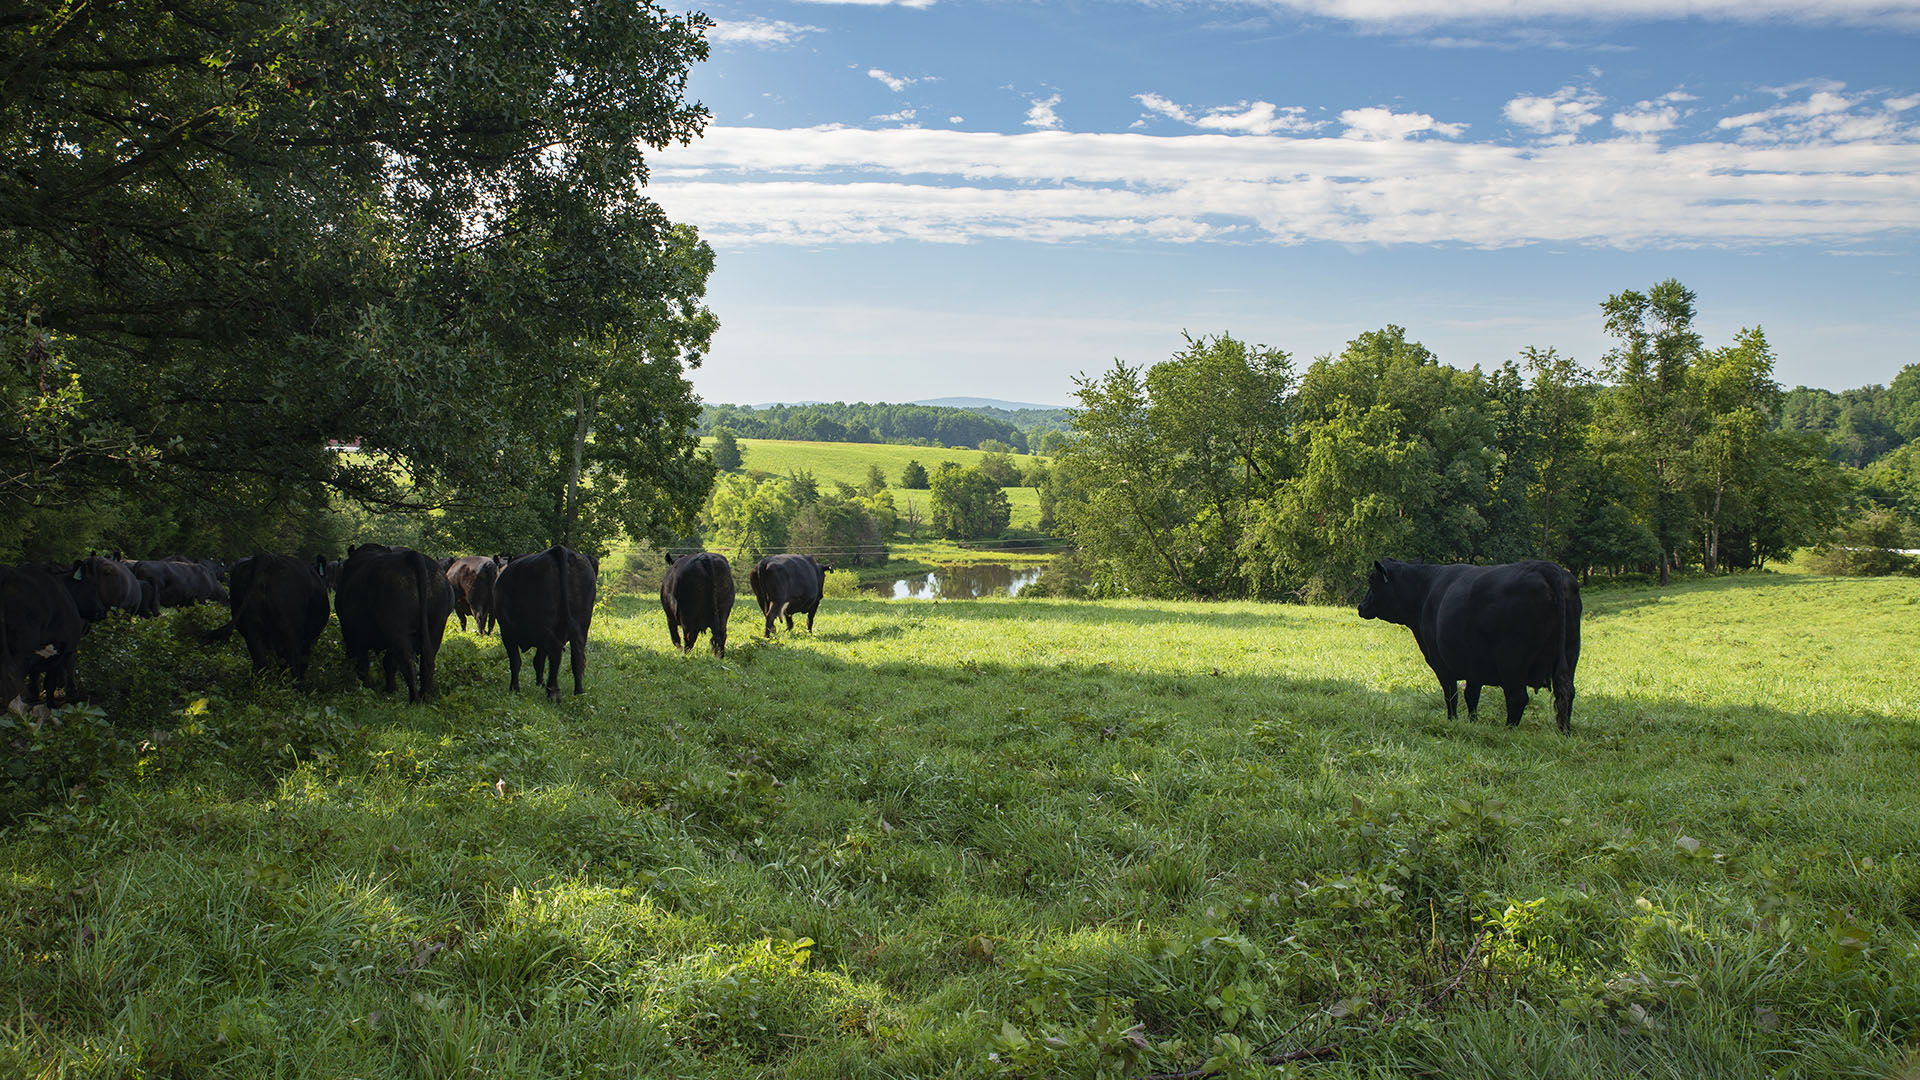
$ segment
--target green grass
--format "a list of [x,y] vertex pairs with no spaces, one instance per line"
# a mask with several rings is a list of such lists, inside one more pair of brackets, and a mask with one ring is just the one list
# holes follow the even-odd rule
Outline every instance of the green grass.
[[[927,492],[899,488],[901,469],[911,460],[917,460],[931,473],[942,461],[952,461],[964,467],[976,466],[985,455],[983,451],[871,443],[821,443],[785,440],[739,439],[745,471],[787,476],[803,469],[811,471],[821,484],[844,483],[857,487],[864,485],[870,465],[879,465],[893,490],[897,509],[904,515],[909,496],[916,501],[923,521],[928,513]],[[1011,525],[1017,528],[1035,528],[1039,518],[1038,490],[1030,487],[1004,488],[1012,508]],[[1013,455],[1013,460],[1022,467],[1034,459],[1023,455]],[[702,441],[711,446],[711,438]]]
[[1911,1068],[1920,1026],[1920,676],[1913,662],[1920,582],[1761,575],[1657,588],[1590,589],[1572,736],[1555,735],[1544,697],[1517,730],[1491,719],[1450,722],[1409,634],[1338,609],[1248,604],[826,601],[813,633],[758,640],[750,603],[736,610],[728,659],[674,653],[649,597],[609,598],[597,612],[587,695],[558,704],[509,695],[496,642],[450,633],[437,704],[417,708],[347,686],[334,643],[310,692],[253,680],[238,649],[204,653],[177,637],[199,612],[108,632],[90,670],[129,710],[116,725],[171,718],[191,696],[149,682],[217,683],[204,711],[142,751],[139,774],[113,777],[0,833],[0,1075],[47,1077],[1134,1076],[1215,1066],[1224,1075],[1267,1075],[1242,1060],[1325,1044],[1336,1050],[1295,1068],[1310,1076],[1896,1076]]

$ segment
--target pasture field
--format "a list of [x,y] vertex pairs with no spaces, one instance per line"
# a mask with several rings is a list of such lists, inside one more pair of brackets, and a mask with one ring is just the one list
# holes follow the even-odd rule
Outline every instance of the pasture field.
[[98,628],[82,672],[108,714],[71,718],[67,731],[128,738],[137,762],[0,830],[0,1075],[34,1077],[1484,1077],[1885,1077],[1913,1075],[1920,1036],[1920,581],[1751,575],[1671,587],[1590,590],[1571,736],[1556,735],[1544,694],[1516,730],[1491,717],[1450,722],[1408,632],[1332,607],[1141,602],[827,600],[813,633],[759,640],[750,603],[736,608],[728,658],[673,653],[651,597],[610,597],[597,609],[586,695],[557,703],[509,694],[498,642],[450,630],[436,702],[422,708],[349,685],[330,629],[311,690],[253,678],[237,643],[210,652],[191,640],[211,610]]
[[[864,484],[870,465],[879,465],[893,490],[897,510],[904,515],[909,497],[915,499],[923,522],[928,514],[927,491],[899,488],[900,471],[911,460],[917,460],[931,473],[941,461],[953,461],[964,467],[976,466],[985,455],[983,451],[875,443],[831,443],[739,438],[744,470],[786,476],[805,468],[824,484],[839,482],[858,487]],[[1039,518],[1038,490],[1030,487],[1004,487],[1011,506],[1011,527],[1034,528]],[[1015,454],[1013,460],[1022,467],[1034,460],[1028,456]],[[711,447],[711,437],[701,440]]]

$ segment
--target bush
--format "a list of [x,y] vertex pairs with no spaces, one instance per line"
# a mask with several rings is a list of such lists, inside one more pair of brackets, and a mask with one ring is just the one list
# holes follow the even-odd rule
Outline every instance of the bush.
[[1902,521],[1885,510],[1872,509],[1840,527],[1829,542],[1816,548],[1807,563],[1816,573],[1850,576],[1920,575],[1920,559],[1905,552],[1920,546],[1920,541]]

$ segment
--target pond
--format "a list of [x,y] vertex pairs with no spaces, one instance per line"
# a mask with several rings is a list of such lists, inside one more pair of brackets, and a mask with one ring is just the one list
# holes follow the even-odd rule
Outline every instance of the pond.
[[1040,566],[1013,567],[1001,564],[944,565],[929,573],[902,578],[863,583],[862,588],[872,593],[893,598],[974,599],[989,596],[1014,596],[1038,578],[1042,570]]

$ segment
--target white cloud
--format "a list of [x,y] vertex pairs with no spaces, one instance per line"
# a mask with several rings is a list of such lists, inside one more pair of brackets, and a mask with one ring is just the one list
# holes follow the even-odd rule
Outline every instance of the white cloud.
[[1549,96],[1522,95],[1507,102],[1503,110],[1504,116],[1512,123],[1540,136],[1574,136],[1585,128],[1600,121],[1599,111],[1605,99],[1589,91],[1582,91],[1566,85]]
[[918,109],[908,107],[889,114],[878,115],[871,118],[875,121],[886,123],[909,123],[915,120]]
[[1338,118],[1347,129],[1343,137],[1360,140],[1402,140],[1419,133],[1430,132],[1450,138],[1456,138],[1465,131],[1468,125],[1461,123],[1443,123],[1424,113],[1394,113],[1388,108],[1376,106],[1343,111]]
[[947,118],[947,122],[950,124],[957,125],[964,122],[964,117],[957,115],[952,115]]
[[[1903,123],[1902,113],[1920,101],[1920,97],[1887,99],[1875,103],[1868,94],[1847,94],[1844,84],[1824,81],[1768,90],[1784,101],[1777,106],[1722,118],[1716,123],[1719,130],[1736,132],[1740,141],[1757,143],[1850,142],[1912,137],[1917,128]],[[1796,100],[1784,100],[1805,91],[1806,97]]]
[[1281,132],[1305,132],[1315,130],[1324,125],[1306,120],[1306,109],[1296,106],[1280,107],[1266,101],[1240,102],[1231,106],[1213,106],[1196,116],[1186,108],[1157,93],[1149,92],[1134,96],[1150,112],[1205,130],[1244,134],[1265,135]]
[[1675,104],[1693,100],[1693,96],[1681,91],[1675,91],[1654,100],[1637,102],[1632,108],[1615,113],[1610,119],[1613,127],[1630,135],[1651,135],[1677,128],[1682,114]]
[[930,76],[912,77],[894,75],[882,69],[876,67],[868,69],[866,75],[880,82],[893,92],[898,93],[902,91],[907,87],[922,82],[933,82],[938,81],[937,77]]
[[694,223],[716,245],[918,242],[961,243],[997,237],[1044,241],[1107,239],[1503,247],[1532,244],[1571,244],[1627,250],[1651,248],[1750,248],[1779,243],[1816,243],[1842,248],[1884,245],[1889,234],[1920,232],[1920,141],[1764,146],[1725,140],[1672,147],[1638,137],[1526,148],[1435,140],[1044,132],[1012,135],[932,129],[784,129],[715,126],[694,146],[655,153],[652,193],[673,218]]
[[1029,107],[1024,122],[1026,126],[1044,130],[1058,130],[1063,126],[1055,111],[1061,100],[1061,95],[1056,93],[1045,99],[1030,99]]
[[1866,25],[1920,26],[1920,0],[1265,0],[1270,6],[1293,12],[1365,23],[1412,23],[1425,25],[1492,20],[1510,21],[1537,18],[1567,18],[1598,22],[1656,19],[1663,20],[1692,18],[1737,21],[1789,20],[1804,23],[1836,23]]
[[799,0],[799,2],[822,4],[836,4],[854,6],[872,6],[876,7],[891,6],[899,6],[918,9],[931,7],[936,0]]
[[743,20],[717,20],[707,33],[708,41],[720,45],[745,45],[766,48],[790,46],[808,34],[822,32],[821,28],[778,20],[755,18]]

